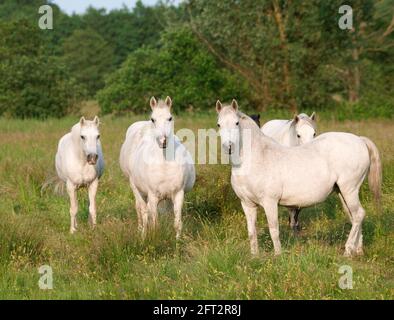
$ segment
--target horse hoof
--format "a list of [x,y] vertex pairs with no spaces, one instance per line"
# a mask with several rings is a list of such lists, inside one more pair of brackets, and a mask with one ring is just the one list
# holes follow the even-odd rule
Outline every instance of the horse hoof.
[[348,249],[345,249],[344,256],[344,257],[349,258],[353,257],[353,255],[352,250]]
[[295,226],[291,229],[293,230],[293,234],[297,236],[298,236],[301,230],[302,229],[298,226]]

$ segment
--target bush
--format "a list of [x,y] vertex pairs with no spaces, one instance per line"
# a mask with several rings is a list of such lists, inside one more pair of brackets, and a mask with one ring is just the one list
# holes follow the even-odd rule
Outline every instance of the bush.
[[31,118],[61,117],[67,113],[79,95],[75,82],[70,77],[68,70],[60,63],[58,58],[46,55],[41,36],[36,27],[23,20],[7,23],[1,23],[0,28],[0,115],[5,115],[10,117]]
[[113,50],[103,38],[98,33],[91,29],[85,30],[75,30],[72,35],[65,40],[63,46],[63,56],[62,58],[78,82],[80,86],[85,88],[88,97],[94,96],[96,92],[104,86],[104,77],[113,70],[114,59]]
[[168,30],[162,35],[159,49],[144,47],[133,52],[118,71],[113,74],[106,82],[106,87],[98,93],[97,97],[103,113],[130,111],[137,113],[144,112],[148,105],[149,98],[154,95],[159,97],[169,95],[174,98],[174,107],[178,110],[186,110],[190,109],[199,110],[210,108],[214,105],[217,99],[228,100],[241,97],[247,97],[246,86],[228,71],[221,67],[216,60],[198,40],[188,27],[179,27]]

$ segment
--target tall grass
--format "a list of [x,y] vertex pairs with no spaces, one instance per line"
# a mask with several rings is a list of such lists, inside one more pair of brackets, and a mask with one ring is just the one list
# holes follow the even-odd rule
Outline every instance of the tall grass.
[[[231,189],[229,167],[220,165],[198,165],[196,187],[187,195],[184,210],[184,237],[176,243],[171,213],[160,216],[160,229],[142,242],[138,233],[132,193],[118,166],[119,149],[128,125],[137,119],[133,117],[114,118],[107,116],[102,119],[102,139],[106,162],[106,171],[100,183],[98,195],[98,227],[92,231],[87,223],[88,211],[86,191],[79,191],[79,231],[74,235],[69,234],[69,198],[56,193],[50,188],[42,192],[41,187],[48,178],[55,175],[54,158],[58,140],[79,119],[69,118],[45,121],[0,119],[0,298],[5,299],[156,299],[161,298],[214,299],[394,299],[394,197],[393,193],[394,171],[394,124],[388,120],[351,122],[321,121],[319,131],[348,131],[369,137],[379,146],[383,161],[383,209],[380,215],[375,212],[371,195],[365,183],[360,194],[367,213],[363,227],[365,247],[365,256],[347,260],[342,255],[350,224],[335,196],[330,197],[325,203],[302,211],[301,215],[302,231],[298,237],[294,236],[288,226],[286,210],[280,209],[280,235],[284,251],[280,257],[274,257],[263,209],[259,217],[259,245],[262,253],[257,257],[250,256],[245,220],[239,201]],[[212,116],[177,116],[176,123],[178,128],[186,127],[193,129],[215,127],[215,120]],[[40,277],[37,268],[42,265],[49,265],[53,268],[54,290],[40,290],[37,283]],[[338,285],[340,265],[350,265],[353,269],[353,290],[342,290]]]

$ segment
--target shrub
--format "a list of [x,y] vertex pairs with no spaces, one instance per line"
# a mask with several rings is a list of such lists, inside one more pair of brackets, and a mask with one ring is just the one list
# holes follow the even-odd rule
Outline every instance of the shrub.
[[75,30],[72,35],[65,40],[63,46],[63,56],[62,58],[78,82],[78,84],[86,89],[86,94],[90,97],[94,96],[95,93],[104,86],[104,77],[112,71],[114,60],[113,50],[103,38],[98,33],[91,29],[84,30]]
[[98,93],[98,100],[103,113],[130,111],[140,113],[147,109],[149,98],[154,95],[159,97],[169,95],[174,98],[174,105],[177,110],[195,109],[199,110],[212,107],[217,99],[228,100],[233,98],[246,97],[246,86],[228,71],[221,67],[216,60],[198,40],[188,27],[177,27],[177,29],[169,29],[162,36],[159,49],[144,47],[133,52],[118,71],[113,74],[106,82],[106,87]]
[[25,20],[6,23],[1,23],[0,28],[0,115],[5,115],[10,117],[29,118],[61,117],[67,113],[79,95],[79,91],[76,86],[74,80],[70,79],[69,73],[65,66],[61,64],[58,58],[46,55],[43,44],[43,39],[35,27]]

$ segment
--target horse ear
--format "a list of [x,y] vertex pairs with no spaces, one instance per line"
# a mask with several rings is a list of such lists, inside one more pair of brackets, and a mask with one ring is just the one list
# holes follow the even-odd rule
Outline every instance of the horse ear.
[[216,109],[217,113],[221,113],[220,112],[222,108],[222,104],[219,99],[216,103]]
[[80,118],[80,125],[83,126],[85,122],[86,121],[84,116]]
[[236,111],[238,111],[238,104],[236,100],[234,99],[233,98],[231,105],[232,108]]
[[168,95],[165,100],[165,104],[166,104],[168,108],[171,108],[172,104],[172,100]]
[[296,114],[295,114],[293,119],[294,123],[298,123],[298,122],[300,119],[298,115]]
[[100,125],[100,121],[98,117],[99,116],[95,116],[94,120],[93,120],[96,126],[98,127]]
[[157,102],[154,96],[152,96],[150,100],[150,105],[153,110],[157,105]]
[[316,115],[314,111],[310,117],[311,120],[314,121],[316,120]]

